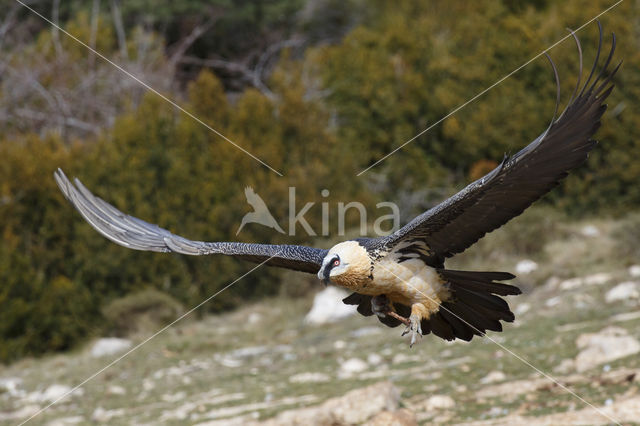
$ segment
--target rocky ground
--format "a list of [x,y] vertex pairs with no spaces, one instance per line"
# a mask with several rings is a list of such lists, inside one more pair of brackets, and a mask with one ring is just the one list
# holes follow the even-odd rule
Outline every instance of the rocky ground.
[[[231,313],[178,323],[147,343],[32,420],[29,424],[58,425],[87,424],[307,425],[388,424],[547,425],[632,423],[640,421],[640,260],[611,258],[610,222],[572,225],[530,260],[508,254],[494,259],[490,246],[459,260],[461,266],[514,271],[526,294],[509,298],[517,319],[502,332],[468,342],[449,343],[427,335],[411,350],[400,329],[388,329],[374,319],[356,315],[335,302],[342,294],[331,288],[316,300],[279,298],[262,302]],[[0,368],[0,424],[19,424],[148,337],[143,335],[124,339],[97,340],[71,353],[25,360]],[[568,393],[566,386],[600,411]]]

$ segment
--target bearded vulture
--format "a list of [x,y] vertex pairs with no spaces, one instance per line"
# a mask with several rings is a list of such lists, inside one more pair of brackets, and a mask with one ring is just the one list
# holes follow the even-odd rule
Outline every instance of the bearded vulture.
[[[554,187],[573,169],[584,163],[597,142],[592,138],[606,109],[604,102],[613,89],[612,79],[621,64],[608,71],[617,43],[614,34],[608,57],[598,73],[602,36],[601,27],[598,53],[587,81],[581,86],[581,72],[571,99],[563,112],[556,117],[558,106],[550,125],[542,134],[515,155],[506,158],[492,171],[443,202],[418,216],[393,234],[376,238],[361,238],[339,243],[328,250],[296,245],[273,245],[232,242],[210,242],[192,241],[122,212],[91,193],[77,178],[73,185],[59,168],[54,174],[55,180],[66,197],[90,225],[111,241],[131,249],[192,255],[222,254],[269,265],[315,274],[326,284],[330,282],[353,292],[342,302],[357,306],[358,312],[365,316],[375,315],[389,328],[404,324],[412,346],[417,337],[431,333],[447,340],[459,339],[470,341],[474,335],[483,336],[487,330],[502,331],[501,321],[513,322],[514,316],[503,296],[520,294],[520,288],[501,282],[515,278],[511,273],[449,270],[444,267],[445,259],[462,252],[485,235],[517,216]],[[557,70],[548,56],[555,75],[558,97],[560,93]],[[575,36],[582,70],[582,54],[579,41]]]

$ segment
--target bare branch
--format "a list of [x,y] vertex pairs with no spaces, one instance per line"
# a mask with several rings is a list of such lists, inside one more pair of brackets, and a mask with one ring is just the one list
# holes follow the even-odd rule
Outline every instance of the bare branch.
[[111,5],[112,13],[114,24],[116,31],[120,52],[123,59],[128,59],[128,55],[127,50],[125,32],[120,9],[119,4],[119,0],[111,0]]
[[241,74],[247,81],[251,83],[253,79],[253,72],[250,68],[243,64],[236,62],[229,61],[221,59],[202,59],[197,57],[185,56],[179,60],[179,63],[196,65],[204,67],[208,67],[216,69],[221,69],[233,73]]
[[5,121],[11,121],[17,116],[25,119],[41,121],[51,121],[52,118],[66,126],[75,128],[96,134],[99,134],[100,130],[99,127],[82,121],[73,117],[65,117],[61,115],[58,115],[54,117],[47,113],[36,111],[26,108],[19,108],[15,110],[15,116],[11,116],[3,114],[0,114],[0,120]]
[[[98,25],[98,21],[100,5],[100,0],[93,0],[92,10],[91,17],[91,25],[89,45],[94,50],[96,46],[96,41]],[[95,62],[95,54],[93,50],[89,50],[89,68],[93,69]]]
[[184,56],[179,59],[179,63],[196,65],[206,67],[223,70],[231,73],[238,74],[242,77],[244,81],[257,89],[271,100],[277,100],[277,95],[271,91],[267,85],[263,82],[263,76],[270,60],[280,51],[285,48],[299,46],[303,44],[305,40],[297,39],[291,39],[278,42],[268,47],[260,56],[254,69],[243,63],[214,58],[204,59],[188,56]]
[[52,27],[52,38],[55,50],[58,57],[62,51],[60,40],[58,26],[59,28],[59,8],[60,0],[54,0],[52,7],[52,21],[54,24]]
[[171,55],[168,62],[172,70],[178,65],[186,52],[193,44],[198,39],[212,27],[217,20],[217,17],[206,20],[207,22],[198,25],[193,29],[189,35],[181,40]]
[[8,12],[0,26],[0,47],[3,41],[6,34],[12,27],[17,21],[16,18],[17,13],[21,6],[19,3],[14,3],[10,10]]

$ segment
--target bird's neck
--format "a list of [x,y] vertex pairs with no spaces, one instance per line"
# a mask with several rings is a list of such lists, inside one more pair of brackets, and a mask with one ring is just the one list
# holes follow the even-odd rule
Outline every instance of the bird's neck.
[[338,285],[353,291],[359,291],[368,286],[372,281],[372,265],[371,260],[367,257],[351,263],[349,265],[349,269],[344,273],[334,277],[331,279]]

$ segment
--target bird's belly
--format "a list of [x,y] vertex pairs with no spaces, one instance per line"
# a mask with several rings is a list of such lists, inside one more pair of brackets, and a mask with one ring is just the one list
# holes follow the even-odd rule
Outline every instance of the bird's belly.
[[449,292],[445,286],[443,281],[434,268],[426,265],[419,259],[412,259],[399,263],[393,260],[386,261],[383,259],[374,269],[372,282],[360,293],[372,295],[384,294],[393,302],[397,302],[410,306],[416,303],[422,303],[427,306],[438,305],[449,297]]

